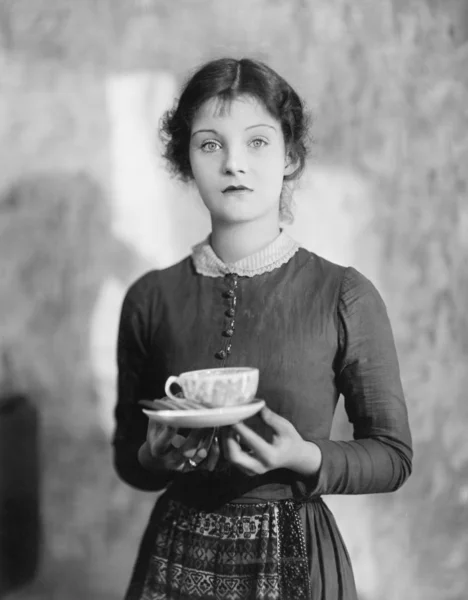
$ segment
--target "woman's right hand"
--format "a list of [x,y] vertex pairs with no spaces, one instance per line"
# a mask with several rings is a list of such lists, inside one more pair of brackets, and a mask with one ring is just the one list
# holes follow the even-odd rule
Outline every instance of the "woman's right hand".
[[157,423],[149,420],[146,441],[140,448],[138,457],[141,464],[148,469],[164,469],[184,472],[193,470],[199,466],[209,470],[213,470],[218,460],[220,452],[218,438],[214,433],[213,429],[202,429],[192,430],[186,437],[179,434],[177,429]]

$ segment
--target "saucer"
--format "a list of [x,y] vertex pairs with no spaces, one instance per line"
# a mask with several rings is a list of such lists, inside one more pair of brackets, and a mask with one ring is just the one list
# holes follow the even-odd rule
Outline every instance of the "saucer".
[[177,428],[186,428],[195,429],[228,426],[238,423],[252,416],[261,410],[266,405],[264,400],[256,399],[249,403],[241,405],[218,408],[210,408],[182,410],[151,410],[144,408],[142,410],[150,419],[165,425]]

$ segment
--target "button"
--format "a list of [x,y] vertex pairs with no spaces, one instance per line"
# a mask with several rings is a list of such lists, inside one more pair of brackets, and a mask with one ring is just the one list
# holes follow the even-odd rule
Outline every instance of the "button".
[[231,289],[224,292],[223,292],[222,296],[225,298],[234,298],[235,294],[234,290],[231,290]]
[[226,352],[227,351],[222,350],[220,351],[219,351],[215,354],[215,358],[221,360],[225,359],[227,355]]
[[225,337],[232,337],[234,333],[234,330],[232,329],[228,329],[222,332]]
[[229,308],[229,309],[225,311],[225,315],[231,318],[233,318],[235,315],[235,310],[233,308]]
[[229,355],[231,352],[232,347],[230,343],[229,343],[227,347],[226,348],[226,353]]

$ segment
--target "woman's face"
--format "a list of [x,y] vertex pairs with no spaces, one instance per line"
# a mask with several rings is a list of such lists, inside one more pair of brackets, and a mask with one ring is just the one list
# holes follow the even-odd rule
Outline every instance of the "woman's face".
[[224,106],[217,98],[208,101],[197,111],[192,125],[189,155],[193,175],[200,194],[213,219],[224,222],[243,222],[256,220],[271,214],[279,215],[279,205],[284,175],[287,169],[284,139],[280,123],[272,117],[259,101],[249,96],[240,96]]

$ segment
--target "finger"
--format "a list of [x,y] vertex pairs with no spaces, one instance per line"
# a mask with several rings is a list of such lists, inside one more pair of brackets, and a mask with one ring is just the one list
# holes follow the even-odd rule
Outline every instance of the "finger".
[[165,468],[172,470],[179,471],[183,471],[186,465],[187,461],[177,450],[173,450],[166,454],[163,459]]
[[204,440],[202,439],[199,444],[199,446],[193,449],[188,450],[181,456],[183,459],[183,471],[191,471],[196,468],[205,463],[209,453],[209,448],[203,446]]
[[201,437],[199,441],[195,457],[195,459],[199,464],[206,459],[209,455],[211,447],[215,438],[217,437],[213,428],[204,429]]
[[152,454],[156,454],[167,448],[176,433],[175,429],[171,427],[162,426],[156,426],[156,427],[149,425],[147,435],[147,440]]
[[227,427],[225,427],[220,430],[220,436],[219,438],[222,450],[223,456],[227,456],[228,452],[227,444],[226,443],[227,439],[230,435],[231,429]]
[[206,460],[203,465],[203,467],[210,471],[213,471],[218,461],[220,454],[220,447],[219,440],[217,436],[215,436],[212,443]]
[[255,456],[243,451],[239,443],[235,438],[235,434],[233,433],[225,438],[226,455],[232,463],[248,474],[257,474],[264,473],[266,469],[260,460]]
[[155,460],[155,464],[160,468],[171,470],[176,470],[180,471],[186,462],[186,459],[181,455],[177,449],[169,445],[169,449],[164,452],[160,452],[154,455]]
[[175,434],[171,440],[171,444],[174,448],[178,449],[182,447],[186,440],[186,437],[183,436],[177,433],[178,434]]
[[265,423],[271,427],[277,434],[286,433],[290,431],[293,426],[288,420],[266,407],[264,407],[260,413]]
[[193,458],[201,446],[202,438],[203,434],[198,430],[192,430],[182,445],[180,446],[179,451],[181,454],[187,458]]
[[150,421],[148,424],[148,433],[155,437],[168,434],[168,435],[173,434],[177,433],[177,429],[171,426],[155,422],[156,421]]
[[251,429],[242,423],[238,423],[232,427],[234,431],[240,435],[242,442],[252,450],[256,454],[260,456],[267,455],[270,449],[270,444],[266,441],[259,435]]

